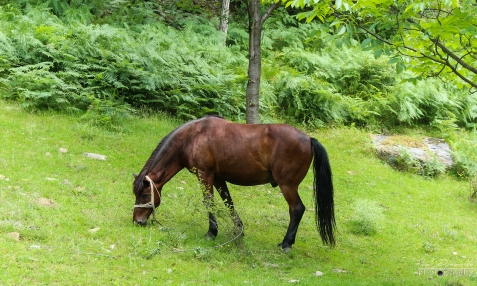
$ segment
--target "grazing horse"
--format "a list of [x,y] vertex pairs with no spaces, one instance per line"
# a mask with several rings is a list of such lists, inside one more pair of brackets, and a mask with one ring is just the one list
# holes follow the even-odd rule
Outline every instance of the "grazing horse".
[[[305,209],[298,193],[298,187],[306,175],[313,160],[314,180],[314,195],[316,224],[323,243],[333,246],[335,242],[333,231],[335,227],[332,176],[327,153],[320,143],[294,127],[284,124],[237,124],[216,116],[207,116],[188,122],[180,126],[164,137],[152,154],[139,174],[135,176],[133,186],[136,202],[133,214],[133,222],[145,226],[150,215],[155,219],[155,209],[160,205],[162,188],[174,175],[184,168],[196,175],[205,188],[204,194],[206,198],[213,199],[213,187],[215,187],[225,204],[229,207],[236,228],[242,228],[243,224],[235,210],[226,182],[244,186],[251,186],[269,183],[274,187],[278,186],[289,206],[290,220],[286,234],[280,245],[284,251],[290,250],[295,241],[297,230]],[[209,209],[209,228],[206,235],[213,238],[218,234],[217,220]]]

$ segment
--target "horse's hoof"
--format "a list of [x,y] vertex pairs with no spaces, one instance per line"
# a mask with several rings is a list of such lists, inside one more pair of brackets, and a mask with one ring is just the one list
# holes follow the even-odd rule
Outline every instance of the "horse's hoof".
[[216,236],[217,235],[212,234],[214,233],[208,232],[207,232],[205,236],[204,236],[206,240],[214,240]]
[[285,253],[289,253],[292,248],[292,246],[288,244],[284,244],[283,242],[281,243],[279,243],[278,246],[281,247],[282,251]]

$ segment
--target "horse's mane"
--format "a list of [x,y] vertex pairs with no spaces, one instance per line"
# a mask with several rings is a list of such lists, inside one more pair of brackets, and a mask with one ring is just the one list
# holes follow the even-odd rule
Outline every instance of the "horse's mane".
[[[176,128],[162,139],[145,164],[140,173],[136,177],[133,183],[133,192],[136,193],[142,190],[144,186],[145,177],[154,165],[157,159],[159,154],[164,147],[171,138],[176,131],[180,129],[184,126],[189,124],[198,120],[193,120],[185,123]],[[198,119],[199,120],[204,118],[213,117],[224,119],[224,118],[218,115],[214,114],[210,114]]]

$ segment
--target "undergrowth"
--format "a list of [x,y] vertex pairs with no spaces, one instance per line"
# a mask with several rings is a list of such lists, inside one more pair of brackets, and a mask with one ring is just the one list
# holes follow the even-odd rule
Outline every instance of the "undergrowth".
[[363,235],[368,236],[376,234],[382,227],[382,223],[384,219],[383,209],[376,201],[372,201],[367,199],[360,199],[355,202],[352,206],[354,212],[353,217],[350,223],[350,231],[354,234],[359,235]]
[[[190,1],[47,1],[24,0],[2,5],[0,10],[0,88],[4,99],[20,102],[26,110],[53,110],[74,114],[84,114],[89,122],[115,127],[135,109],[161,110],[183,119],[192,119],[214,112],[238,121],[244,120],[247,73],[248,35],[244,21],[238,18],[231,21],[226,45],[223,44],[223,35],[216,30],[217,18],[202,15],[201,5]],[[368,127],[376,129],[415,125],[428,126],[443,132],[456,126],[470,128],[474,126],[477,116],[477,94],[455,88],[452,84],[429,79],[414,83],[405,81],[411,74],[397,75],[385,56],[375,59],[373,54],[361,51],[358,45],[338,46],[324,33],[320,33],[322,27],[316,23],[300,23],[283,9],[279,9],[265,24],[262,42],[262,61],[261,110],[262,121],[270,122],[279,117],[316,127],[327,125],[350,125]]]

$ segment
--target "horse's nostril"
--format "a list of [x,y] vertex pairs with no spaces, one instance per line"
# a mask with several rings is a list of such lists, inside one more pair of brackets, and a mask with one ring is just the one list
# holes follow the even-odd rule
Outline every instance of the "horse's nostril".
[[134,223],[139,225],[142,226],[146,226],[147,222],[147,220],[142,221],[144,220],[134,220]]

